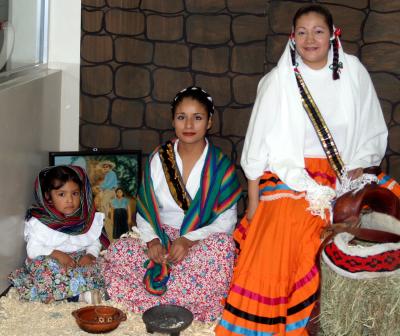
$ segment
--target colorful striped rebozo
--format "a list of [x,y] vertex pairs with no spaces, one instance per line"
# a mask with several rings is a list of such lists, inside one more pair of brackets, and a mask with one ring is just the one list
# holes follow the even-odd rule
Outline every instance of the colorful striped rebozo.
[[[218,216],[237,202],[241,194],[241,188],[235,172],[235,167],[225,155],[216,147],[210,143],[202,172],[202,178],[199,189],[195,197],[190,204],[189,208],[186,212],[180,231],[180,235],[182,235],[208,225],[212,223]],[[158,151],[158,147],[150,156],[145,168],[138,196],[137,207],[139,213],[145,220],[149,222],[160,239],[162,244],[168,251],[171,243],[169,238],[162,227],[162,224],[159,217],[159,211],[151,179],[150,164],[152,158]],[[146,288],[150,293],[157,295],[162,295],[167,289],[167,283],[169,276],[171,265],[166,264],[162,265],[158,265],[152,261],[148,261],[144,264],[147,269],[143,281]]]

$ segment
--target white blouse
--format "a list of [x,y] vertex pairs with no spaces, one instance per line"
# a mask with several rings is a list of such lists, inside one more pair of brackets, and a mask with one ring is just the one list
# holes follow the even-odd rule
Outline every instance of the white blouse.
[[[346,137],[348,126],[347,111],[339,108],[340,99],[334,93],[340,91],[340,80],[332,80],[332,71],[329,67],[329,61],[323,69],[316,70],[312,69],[302,62],[299,57],[299,69],[306,84],[327,125],[340,152],[345,147],[346,141]],[[304,156],[312,158],[327,158],[325,153],[310,119],[304,110],[305,119]]]
[[37,219],[33,217],[25,222],[24,238],[27,243],[27,254],[30,259],[36,258],[41,255],[50,255],[55,250],[68,253],[84,250],[96,257],[98,257],[101,248],[101,244],[99,238],[101,234],[104,223],[104,214],[96,211],[91,227],[87,233],[76,235],[71,235],[53,230],[48,227]]
[[[151,175],[153,185],[159,208],[159,215],[162,223],[176,229],[180,229],[185,215],[183,210],[177,204],[171,194],[167,183],[160,158],[157,152],[150,163]],[[204,239],[214,233],[232,233],[237,221],[237,205],[236,203],[230,208],[223,212],[213,223],[209,225],[185,234],[184,237],[190,240],[195,241]],[[201,175],[208,149],[208,142],[202,154],[192,169],[188,178],[186,185],[186,189],[193,200],[200,186]],[[137,212],[136,218],[137,226],[143,241],[148,242],[158,237],[149,223]],[[178,168],[182,176],[183,165],[177,149],[179,139],[174,143],[174,149]]]

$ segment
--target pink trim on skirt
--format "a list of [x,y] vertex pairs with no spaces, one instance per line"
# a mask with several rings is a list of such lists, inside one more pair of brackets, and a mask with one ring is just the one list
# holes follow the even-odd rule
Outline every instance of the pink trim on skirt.
[[[213,321],[221,315],[223,308],[222,300],[226,297],[229,288],[233,267],[235,246],[231,236],[222,233],[212,235],[193,246],[184,260],[172,267],[167,291],[161,296],[154,296],[146,291],[142,282],[145,271],[143,265],[147,258],[145,247],[140,239],[130,238],[123,238],[116,241],[109,247],[103,266],[103,273],[105,278],[107,291],[112,299],[125,305],[130,310],[136,312],[142,312],[155,305],[167,303],[181,305],[192,311],[196,320],[203,321]],[[171,239],[176,239],[179,234],[178,230],[166,227],[167,232]]]

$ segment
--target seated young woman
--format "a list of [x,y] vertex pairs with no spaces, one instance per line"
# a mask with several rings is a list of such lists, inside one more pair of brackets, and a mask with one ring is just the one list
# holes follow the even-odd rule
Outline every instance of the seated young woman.
[[177,139],[159,146],[150,156],[145,168],[139,192],[137,206],[138,211],[136,219],[141,239],[127,238],[116,241],[109,248],[105,258],[104,273],[108,294],[114,300],[122,303],[135,312],[142,312],[157,304],[176,304],[190,309],[198,321],[214,321],[223,310],[222,299],[226,296],[232,275],[235,247],[231,234],[237,221],[237,202],[241,194],[241,190],[234,166],[226,156],[206,138],[207,130],[211,128],[214,110],[213,99],[200,87],[188,87],[177,94],[172,103],[173,125]]

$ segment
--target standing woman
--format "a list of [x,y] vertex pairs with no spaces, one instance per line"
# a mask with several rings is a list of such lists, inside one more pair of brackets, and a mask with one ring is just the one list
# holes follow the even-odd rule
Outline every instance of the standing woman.
[[129,200],[125,195],[123,189],[119,187],[115,189],[115,197],[111,201],[111,221],[113,224],[113,238],[116,239],[120,238],[121,235],[127,232],[132,223],[131,211],[130,207]]
[[[320,234],[324,227],[329,224],[331,204],[340,185],[338,178],[346,171],[349,180],[364,182],[363,168],[379,166],[385,153],[387,141],[387,129],[375,91],[368,73],[356,57],[345,54],[342,50],[339,39],[340,32],[334,28],[331,15],[327,9],[318,5],[299,8],[293,19],[293,30],[288,44],[276,67],[260,81],[256,99],[246,136],[241,163],[248,180],[249,203],[246,216],[233,235],[240,245],[240,253],[234,273],[230,291],[222,318],[216,330],[216,335],[307,335],[305,328],[318,296],[319,274],[315,261],[316,254],[320,245]],[[381,173],[378,178],[380,184],[391,187],[396,194],[400,196],[399,185]],[[318,127],[313,126],[312,119],[325,122],[315,122]],[[319,138],[317,132],[330,136]],[[323,146],[329,150],[327,155]]]
[[137,206],[138,212],[136,220],[140,232],[141,240],[129,238],[117,240],[108,250],[104,271],[107,289],[111,298],[126,305],[131,311],[142,312],[156,304],[176,304],[184,306],[193,312],[195,319],[202,321],[213,321],[220,315],[223,308],[221,300],[226,297],[232,273],[235,247],[231,234],[237,221],[237,212],[236,205],[241,192],[234,166],[224,154],[207,140],[206,133],[211,126],[214,109],[212,99],[203,89],[196,87],[189,87],[178,93],[172,103],[173,124],[177,139],[158,147],[150,156],[145,169],[139,192]]

